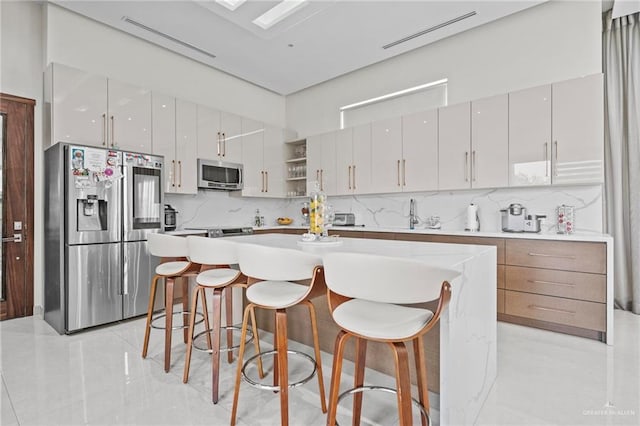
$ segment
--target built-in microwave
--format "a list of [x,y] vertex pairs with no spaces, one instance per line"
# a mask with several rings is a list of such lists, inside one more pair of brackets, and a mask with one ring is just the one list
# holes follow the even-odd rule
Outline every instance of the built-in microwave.
[[198,188],[225,190],[241,190],[243,187],[243,164],[231,163],[213,160],[198,159]]

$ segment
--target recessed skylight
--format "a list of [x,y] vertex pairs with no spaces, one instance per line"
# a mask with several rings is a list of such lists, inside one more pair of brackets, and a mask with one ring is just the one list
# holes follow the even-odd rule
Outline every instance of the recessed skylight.
[[217,3],[232,11],[236,9],[246,1],[247,0],[216,0],[216,4]]
[[294,13],[294,12],[307,5],[307,0],[284,0],[257,18],[251,21],[256,25],[266,30],[287,17]]

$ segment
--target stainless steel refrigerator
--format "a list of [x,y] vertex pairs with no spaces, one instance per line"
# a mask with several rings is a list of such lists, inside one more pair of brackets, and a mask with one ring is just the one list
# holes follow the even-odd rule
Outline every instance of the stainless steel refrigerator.
[[45,151],[45,293],[44,319],[59,333],[67,333],[140,315],[146,313],[151,277],[157,263],[148,253],[146,237],[149,233],[162,231],[163,219],[162,157],[63,143],[58,143]]

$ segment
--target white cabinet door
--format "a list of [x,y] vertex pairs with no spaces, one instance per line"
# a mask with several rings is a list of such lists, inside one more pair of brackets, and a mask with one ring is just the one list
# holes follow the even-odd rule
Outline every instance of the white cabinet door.
[[222,143],[221,150],[221,160],[229,162],[238,163],[242,163],[242,141],[241,137],[242,133],[242,118],[237,115],[225,112],[221,112],[220,117],[220,131],[222,135],[221,139]]
[[552,166],[553,174],[552,183],[557,184],[588,183],[598,183],[603,181],[604,170],[604,150],[603,137],[604,129],[603,84],[602,73],[590,76],[571,80],[552,85],[552,129],[553,145]]
[[263,169],[265,173],[265,182],[264,195],[268,197],[284,197],[284,181],[285,175],[284,170],[285,166],[284,159],[284,147],[283,132],[281,128],[265,126],[264,130],[263,149]]
[[321,189],[328,195],[336,195],[337,189],[336,156],[336,132],[330,132],[324,134],[322,138],[321,151],[321,161],[320,176],[322,184]]
[[353,190],[353,194],[364,194],[376,192],[372,186],[371,153],[371,123],[353,127],[353,166],[352,170]]
[[509,186],[549,185],[551,181],[550,157],[551,149],[551,85],[546,85],[509,93]]
[[309,136],[306,140],[307,160],[307,194],[310,194],[315,188],[317,182],[319,186],[320,174],[320,170],[322,167],[324,134]]
[[438,190],[438,110],[431,110],[408,115],[402,117],[402,183],[403,191],[408,192]]
[[175,98],[154,92],[152,95],[152,134],[153,146],[152,153],[158,155],[164,156],[164,191],[167,193],[175,193],[177,189],[177,163],[175,155],[176,151],[176,121]]
[[470,102],[440,108],[438,113],[439,131],[438,151],[439,167],[439,190],[463,189],[471,187],[470,176],[470,165],[471,161],[470,154]]
[[197,157],[203,159],[214,160],[218,160],[221,153],[221,137],[219,128],[220,126],[220,111],[200,105],[197,105]]
[[471,143],[472,147],[471,156],[471,179],[473,188],[490,188],[507,187],[508,181],[508,95],[503,95],[472,101],[472,130]]
[[352,194],[354,185],[353,180],[353,128],[347,128],[336,131],[335,151],[336,165],[336,195],[345,195]]
[[101,76],[93,75],[83,71],[57,64],[53,64],[52,75],[52,144],[62,141],[66,142],[106,147],[107,143],[107,79]]
[[109,79],[108,84],[108,101],[110,146],[115,148],[137,152],[148,153],[152,151],[151,134],[151,91],[135,86]]
[[241,137],[244,178],[244,184],[242,192],[242,196],[265,196],[265,180],[263,165],[263,150],[264,128],[263,124],[259,122],[245,118],[242,118],[242,130],[243,136]]
[[197,109],[196,104],[184,100],[176,99],[176,161],[177,165],[176,176],[176,192],[186,194],[197,194]]
[[402,189],[402,126],[401,117],[372,122],[371,127],[371,191],[379,193],[400,192]]

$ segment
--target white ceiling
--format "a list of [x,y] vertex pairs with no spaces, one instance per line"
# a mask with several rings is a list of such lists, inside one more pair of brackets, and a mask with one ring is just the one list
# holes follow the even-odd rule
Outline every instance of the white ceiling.
[[[212,0],[152,1],[79,1],[51,0],[53,3],[166,48],[280,94],[286,95],[447,37],[541,3],[547,0],[449,1],[414,0],[410,1],[314,0],[266,31],[250,22],[275,5],[277,1],[249,0],[232,12]],[[474,12],[476,14],[387,49],[382,46]],[[125,17],[143,25],[146,29],[126,21]],[[170,37],[159,36],[157,31]]]

